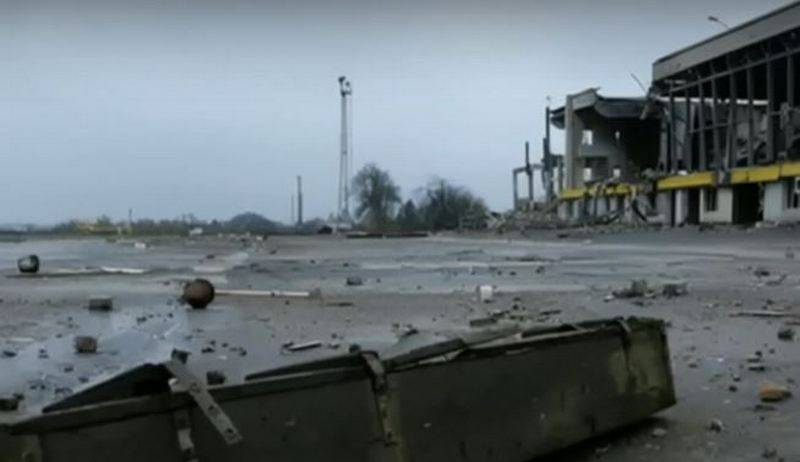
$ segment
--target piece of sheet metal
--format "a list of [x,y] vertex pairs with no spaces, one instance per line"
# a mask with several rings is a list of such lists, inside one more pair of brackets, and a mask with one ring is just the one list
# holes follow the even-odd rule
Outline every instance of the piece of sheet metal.
[[[44,461],[113,459],[117,462],[185,461],[192,454],[200,461],[341,461],[364,460],[382,462],[464,460],[525,461],[645,418],[675,403],[665,330],[662,321],[633,319],[607,320],[533,329],[453,341],[449,338],[420,344],[409,338],[401,340],[404,345],[382,353],[358,352],[253,374],[245,382],[212,388],[207,391],[240,432],[243,441],[231,447],[216,435],[218,429],[196,409],[195,399],[183,392],[161,392],[147,395],[125,394],[138,386],[122,382],[154,377],[152,370],[115,381],[116,400],[95,387],[90,398],[71,397],[70,406],[55,406],[53,411],[15,424],[10,431],[38,436]],[[175,415],[186,409],[190,425],[176,426]]]

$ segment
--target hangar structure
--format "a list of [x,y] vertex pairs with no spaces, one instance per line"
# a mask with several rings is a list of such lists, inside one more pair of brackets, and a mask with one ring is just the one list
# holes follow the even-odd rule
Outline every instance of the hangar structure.
[[651,87],[646,98],[603,98],[594,89],[567,96],[565,107],[554,110],[549,122],[565,130],[565,188],[559,191],[559,217],[576,221],[596,219],[617,209],[622,218],[675,225],[690,223],[739,223],[800,221],[800,85],[798,74],[800,63],[800,2],[795,2],[656,60],[653,66]]

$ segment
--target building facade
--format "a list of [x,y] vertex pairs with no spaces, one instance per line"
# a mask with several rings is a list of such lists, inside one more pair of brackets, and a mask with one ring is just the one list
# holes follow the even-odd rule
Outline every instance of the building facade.
[[657,60],[653,66],[652,98],[662,124],[657,172],[663,177],[656,184],[658,208],[670,224],[695,223],[751,223],[759,221],[797,221],[800,217],[800,93],[797,70],[800,65],[800,2],[796,2]]

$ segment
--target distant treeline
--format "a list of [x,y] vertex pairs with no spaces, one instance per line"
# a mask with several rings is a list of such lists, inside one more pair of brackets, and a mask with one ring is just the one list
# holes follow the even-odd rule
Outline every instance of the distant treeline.
[[239,234],[246,233],[257,234],[310,233],[315,232],[326,223],[320,219],[314,219],[306,222],[300,227],[287,225],[282,223],[270,220],[257,213],[251,212],[246,212],[237,215],[228,220],[201,220],[190,214],[174,219],[163,219],[157,220],[146,218],[134,220],[130,223],[126,220],[115,221],[104,215],[93,221],[73,220],[59,224],[47,230],[41,230],[41,232],[59,234],[125,234],[130,233],[138,235],[186,235],[196,230],[202,230],[202,234]]
[[355,219],[359,226],[370,231],[384,231],[399,230],[403,231],[432,230],[479,229],[485,227],[490,213],[483,199],[473,195],[470,191],[439,178],[432,179],[424,186],[415,190],[416,201],[410,198],[403,201],[399,189],[387,171],[380,169],[376,164],[366,164],[356,175],[353,181],[353,194],[356,202]]
[[[354,214],[351,218],[355,228],[373,232],[400,231],[430,231],[485,228],[489,216],[489,211],[484,201],[466,189],[439,178],[433,179],[424,186],[413,191],[414,198],[403,199],[397,186],[388,172],[373,164],[366,164],[354,177],[352,187],[352,198],[354,202]],[[228,234],[232,233],[271,234],[317,233],[330,228],[336,219],[333,215],[327,221],[319,218],[305,221],[302,225],[289,225],[269,219],[257,213],[245,212],[226,220],[201,220],[191,214],[172,219],[157,220],[145,218],[134,220],[130,223],[126,220],[113,220],[106,215],[93,220],[72,220],[50,227],[29,227],[22,231],[27,233],[68,235],[85,234],[186,235],[199,230],[204,234]]]

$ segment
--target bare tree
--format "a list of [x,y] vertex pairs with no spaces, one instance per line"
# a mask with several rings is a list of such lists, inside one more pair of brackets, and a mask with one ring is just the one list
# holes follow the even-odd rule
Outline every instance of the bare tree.
[[375,164],[371,163],[364,166],[356,175],[353,180],[352,190],[357,202],[355,215],[362,225],[373,230],[382,230],[387,228],[391,223],[398,205],[401,201],[399,188],[391,178],[388,172],[380,169]]
[[473,195],[469,190],[449,183],[445,180],[437,178],[430,182],[424,189],[419,208],[419,215],[427,227],[434,230],[481,227],[485,224],[488,208],[483,200]]

